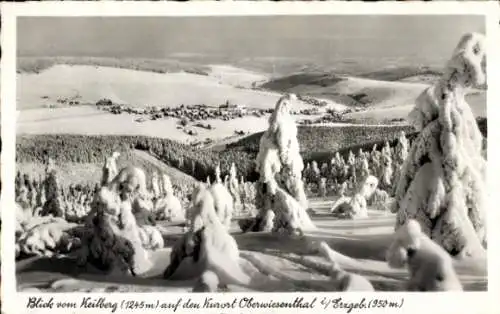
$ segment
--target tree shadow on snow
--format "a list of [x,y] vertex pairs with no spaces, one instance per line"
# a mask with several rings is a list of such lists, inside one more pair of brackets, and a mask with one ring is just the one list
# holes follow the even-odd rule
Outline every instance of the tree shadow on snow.
[[163,257],[159,260],[154,261],[154,268],[147,273],[143,275],[135,277],[118,272],[105,272],[97,269],[89,265],[83,268],[77,266],[75,258],[69,257],[36,257],[21,261],[16,266],[16,276],[18,284],[28,283],[32,287],[49,288],[50,283],[58,280],[71,278],[76,280],[106,284],[127,285],[141,286],[183,288],[191,288],[193,285],[193,280],[166,280],[162,278],[163,269],[168,266],[169,261],[169,254],[164,254],[168,256]]
[[385,261],[385,253],[392,240],[391,235],[333,235],[329,232],[323,231],[319,230],[306,234],[306,236],[301,238],[292,238],[264,232],[259,232],[240,234],[233,234],[238,244],[240,250],[264,252],[268,252],[291,253],[307,255],[316,253],[312,249],[312,243],[324,241],[337,252],[355,259],[365,259],[381,261]]

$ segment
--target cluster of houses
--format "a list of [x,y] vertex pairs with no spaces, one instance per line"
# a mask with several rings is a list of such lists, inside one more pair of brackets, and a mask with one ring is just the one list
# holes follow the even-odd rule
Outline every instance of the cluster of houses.
[[272,109],[249,109],[243,106],[232,104],[228,102],[216,107],[211,107],[203,104],[197,105],[182,105],[175,107],[163,107],[161,108],[157,106],[145,107],[136,107],[120,104],[115,104],[110,100],[105,99],[97,101],[96,105],[99,109],[107,111],[114,114],[120,114],[125,113],[139,115],[148,115],[152,121],[165,117],[178,118],[184,124],[191,122],[214,119],[218,119],[226,121],[251,115],[259,117],[271,112],[272,112]]
[[[182,105],[175,107],[161,107],[156,106],[146,107],[136,107],[128,105],[117,104],[108,99],[101,99],[96,104],[97,108],[107,111],[113,114],[119,114],[126,113],[140,116],[134,121],[139,122],[145,122],[148,115],[150,120],[155,120],[168,117],[178,119],[180,127],[186,127],[190,124],[197,123],[193,126],[209,130],[214,128],[208,123],[201,123],[201,121],[208,120],[220,120],[227,121],[248,116],[262,117],[273,112],[273,108],[263,109],[249,108],[239,105],[233,104],[228,101],[222,105],[216,106],[208,106],[203,104],[195,105]],[[305,96],[301,96],[300,100],[312,105],[312,107],[293,111],[290,113],[298,115],[321,115],[321,108],[326,106],[328,102]],[[332,122],[337,122],[343,118],[340,113],[332,114],[321,117],[318,121],[308,120],[302,120],[306,124]],[[197,131],[191,130],[189,135],[193,135]]]
[[297,95],[297,98],[303,102],[317,107],[326,107],[328,104],[328,102],[324,100],[320,100],[315,98],[302,95]]

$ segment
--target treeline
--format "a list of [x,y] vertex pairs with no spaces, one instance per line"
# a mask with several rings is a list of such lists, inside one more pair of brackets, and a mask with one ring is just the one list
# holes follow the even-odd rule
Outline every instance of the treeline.
[[[385,141],[390,141],[391,147],[396,144],[396,139],[400,132],[404,131],[410,141],[413,139],[417,133],[410,125],[388,126],[372,126],[354,125],[352,126],[341,126],[332,128],[328,126],[298,126],[298,140],[300,144],[300,148],[303,159],[307,161],[321,160],[323,155],[327,160],[331,159],[334,153],[338,151],[342,154],[346,153],[351,149],[357,151],[360,147],[364,150],[370,150],[375,143],[380,150]],[[226,145],[227,149],[232,150],[243,151],[254,154],[258,153],[259,147],[259,142],[263,132],[259,132],[248,136],[236,142]],[[487,137],[487,118],[480,117],[476,119],[480,130],[484,137]]]
[[[298,126],[298,139],[303,158],[308,159],[315,160],[316,154],[323,152],[330,154],[342,149],[353,146],[353,143],[369,143],[384,140],[394,139],[402,131],[408,134],[413,132],[413,128],[409,126],[369,126],[358,125],[354,126],[341,126],[337,127],[321,126]],[[257,153],[259,148],[259,142],[263,133],[261,132],[246,137],[237,142],[233,143],[227,145],[228,149]]]
[[214,180],[216,167],[219,163],[222,169],[229,170],[232,162],[236,164],[238,173],[246,178],[253,176],[249,173],[253,168],[251,157],[245,152],[230,151],[220,152],[209,150],[195,149],[190,146],[172,140],[139,136],[98,136],[68,135],[25,135],[17,137],[16,146],[16,162],[24,162],[47,163],[49,156],[57,163],[63,162],[86,163],[101,163],[116,150],[125,156],[129,156],[132,149],[146,151],[161,160],[166,164],[194,177],[198,180],[205,181],[208,175]]
[[[236,165],[238,176],[242,176],[247,181],[255,181],[258,177],[255,171],[254,161],[259,147],[259,142],[262,132],[247,137],[235,143],[229,144],[225,150],[219,151],[204,149],[199,149],[168,139],[164,139],[141,136],[95,136],[73,135],[26,135],[17,137],[16,147],[17,151],[16,158],[18,162],[27,162],[46,163],[49,157],[56,162],[95,163],[101,163],[116,150],[125,156],[129,155],[132,148],[148,152],[166,164],[179,170],[191,176],[200,181],[205,181],[207,177],[215,179],[215,169],[219,163],[222,170],[222,177],[227,175],[232,163]],[[365,151],[370,151],[375,143],[380,150],[386,140],[392,148],[400,132],[405,131],[410,142],[414,139],[415,134],[409,126],[381,127],[346,126],[334,128],[326,127],[299,127],[298,137],[301,148],[301,153],[305,163],[313,161],[320,163],[330,161],[337,151],[346,159],[349,151],[357,151],[361,148]],[[487,118],[479,118],[478,124],[484,136],[487,135]]]

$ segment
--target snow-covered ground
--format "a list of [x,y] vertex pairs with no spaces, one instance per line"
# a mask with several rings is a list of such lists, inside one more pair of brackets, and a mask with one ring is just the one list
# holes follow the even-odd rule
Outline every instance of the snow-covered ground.
[[[18,109],[39,108],[54,103],[59,99],[73,99],[82,102],[94,103],[101,99],[106,98],[118,103],[140,106],[171,106],[204,104],[209,105],[220,105],[228,101],[252,108],[267,108],[273,105],[279,97],[279,93],[252,90],[237,87],[222,81],[211,75],[203,75],[183,72],[173,73],[158,73],[100,66],[68,65],[56,65],[37,74],[29,73],[18,74],[18,88],[17,93]],[[233,71],[233,80],[252,81],[252,77],[248,78],[244,72],[236,79]]]
[[[370,218],[355,220],[338,220],[328,215],[327,211],[332,204],[333,199],[311,199],[312,207],[317,211],[313,218],[319,229],[300,239],[287,238],[266,233],[250,233],[242,234],[235,225],[232,232],[238,244],[241,254],[240,263],[243,269],[252,277],[252,281],[248,287],[238,286],[229,286],[230,291],[288,292],[297,291],[334,291],[326,272],[328,265],[327,260],[312,250],[313,242],[326,241],[334,250],[350,258],[339,260],[339,265],[347,270],[366,276],[378,291],[401,291],[407,277],[406,269],[390,269],[384,259],[386,249],[392,239],[394,215],[370,210]],[[73,260],[69,258],[54,258],[48,259],[34,258],[17,262],[18,289],[24,289],[34,287],[44,291],[64,292],[81,291],[152,292],[184,292],[191,291],[195,280],[166,281],[161,278],[162,271],[169,265],[170,248],[181,233],[181,227],[164,225],[161,227],[167,247],[153,253],[154,267],[142,278],[125,277],[121,275],[108,275],[104,276],[95,270],[88,269],[85,273],[75,268]],[[472,264],[456,264],[455,267],[466,290],[480,291],[487,289],[487,280],[486,261]]]
[[223,64],[218,64],[214,65],[210,65],[211,70],[208,75],[217,79],[221,82],[228,85],[245,88],[252,88],[254,84],[258,86],[269,79],[269,75],[253,71],[243,69],[229,65]]

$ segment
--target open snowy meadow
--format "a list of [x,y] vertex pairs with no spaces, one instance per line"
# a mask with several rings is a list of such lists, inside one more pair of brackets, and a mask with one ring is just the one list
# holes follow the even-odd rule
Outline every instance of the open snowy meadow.
[[488,290],[485,180],[487,135],[484,19],[480,16],[303,16],[133,18],[51,17],[18,19],[16,177],[16,274],[18,291],[69,292],[199,292],[392,291],[484,291]]

